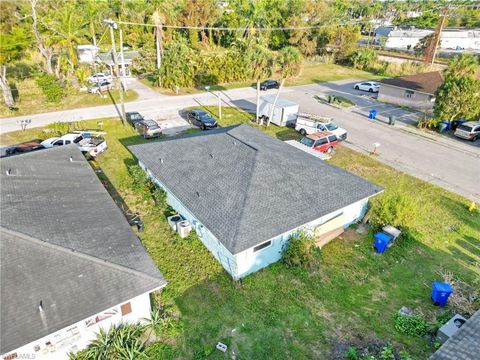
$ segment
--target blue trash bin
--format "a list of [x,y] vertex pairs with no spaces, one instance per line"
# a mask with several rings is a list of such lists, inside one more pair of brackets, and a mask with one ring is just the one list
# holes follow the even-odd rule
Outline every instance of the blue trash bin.
[[376,109],[371,109],[369,112],[369,119],[374,119],[372,120],[376,119],[377,113]]
[[432,292],[431,297],[435,305],[437,305],[443,308],[446,304],[449,296],[452,294],[453,290],[449,284],[444,282],[433,282],[432,285]]
[[393,239],[393,236],[390,235],[383,232],[377,232],[374,236],[374,244],[375,248],[378,253],[382,253],[385,252],[388,247]]
[[439,132],[442,133],[446,131],[450,130],[450,122],[446,121],[441,121],[439,124]]

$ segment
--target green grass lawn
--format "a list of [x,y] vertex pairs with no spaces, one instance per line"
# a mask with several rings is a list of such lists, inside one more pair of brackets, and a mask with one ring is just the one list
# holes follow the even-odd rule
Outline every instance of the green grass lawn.
[[[29,89],[19,91],[16,103],[17,110],[9,110],[2,101],[0,108],[0,117],[9,117],[48,112],[70,109],[103,105],[107,105],[112,103],[112,98],[107,94],[105,98],[102,98],[98,95],[90,94],[86,92],[73,91],[68,93],[67,96],[58,103],[48,103],[45,98],[40,89],[33,80],[29,79],[22,82],[22,89]],[[134,101],[139,95],[133,90],[128,90],[124,96],[126,101]],[[119,103],[119,96],[117,90],[112,90],[111,95],[114,101]]]
[[[378,79],[379,77],[368,72],[334,64],[305,63],[299,76],[287,80],[285,85],[290,86],[303,85],[313,83],[317,83],[347,79]],[[212,85],[210,89],[213,90],[222,90],[239,88],[251,86],[255,86],[254,80],[250,80],[246,81],[224,84],[220,84]],[[171,95],[176,95],[172,90],[156,87],[151,78],[147,76],[139,80],[146,85],[151,87],[155,90],[164,94]],[[205,91],[203,87],[201,88],[180,88],[178,95],[197,93]],[[275,74],[270,78],[278,79],[280,78],[280,74]]]
[[[421,312],[426,319],[433,320],[442,310],[432,305],[429,297],[431,282],[440,279],[439,270],[448,271],[478,289],[480,285],[480,216],[467,211],[469,201],[459,196],[404,174],[369,157],[340,146],[330,162],[385,187],[386,193],[397,186],[419,198],[422,207],[412,229],[412,239],[398,242],[385,253],[380,256],[373,251],[372,234],[360,235],[351,230],[322,248],[321,270],[313,274],[289,269],[278,263],[234,283],[193,233],[185,239],[181,239],[170,230],[164,213],[155,208],[150,200],[133,191],[126,167],[137,162],[125,146],[144,142],[131,127],[123,128],[118,120],[103,120],[109,149],[91,164],[102,169],[99,176],[109,183],[108,189],[115,198],[121,198],[132,211],[139,212],[145,223],[145,231],[138,236],[169,283],[157,299],[170,310],[174,319],[163,334],[163,343],[151,346],[148,353],[152,359],[221,359],[232,358],[232,351],[240,359],[331,359],[340,354],[340,359],[348,345],[360,346],[372,343],[392,343],[396,349],[406,349],[414,359],[426,359],[435,348],[425,339],[401,334],[394,329],[393,315],[402,305]],[[233,109],[225,110],[221,126],[250,121],[250,116]],[[281,140],[298,137],[294,130],[272,126],[261,129]],[[0,138],[5,143],[43,135],[42,129],[32,129]],[[226,355],[213,348],[218,341],[228,344],[229,350]],[[83,123],[87,128],[97,128],[96,120]]]

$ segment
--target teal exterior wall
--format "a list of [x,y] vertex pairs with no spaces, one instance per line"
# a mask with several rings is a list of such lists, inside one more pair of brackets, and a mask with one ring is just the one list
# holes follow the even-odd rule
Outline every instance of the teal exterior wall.
[[234,255],[230,253],[214,235],[198,221],[194,215],[157,179],[153,175],[140,161],[139,164],[146,172],[149,178],[158,186],[165,190],[167,194],[167,202],[172,208],[190,222],[202,242],[213,255],[221,264],[235,281],[257,271],[281,259],[283,249],[285,245],[291,237],[296,235],[299,231],[303,231],[307,232],[312,231],[318,226],[343,213],[345,217],[344,229],[363,217],[367,207],[368,199],[364,199],[332,213],[324,216],[297,228],[270,239],[271,245],[256,252],[251,248]]

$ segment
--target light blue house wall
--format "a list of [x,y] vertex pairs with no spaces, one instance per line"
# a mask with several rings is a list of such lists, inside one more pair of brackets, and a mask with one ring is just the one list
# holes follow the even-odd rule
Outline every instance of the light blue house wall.
[[271,245],[255,252],[253,247],[234,255],[230,253],[216,237],[196,219],[194,215],[145,167],[143,163],[139,162],[139,164],[146,172],[149,178],[158,186],[165,190],[167,194],[167,201],[169,205],[191,223],[201,241],[220,263],[229,274],[236,280],[240,279],[269,265],[281,259],[283,248],[290,238],[296,235],[300,231],[313,231],[316,227],[325,223],[341,214],[343,214],[345,220],[344,225],[344,229],[361,218],[362,218],[366,210],[368,199],[363,199],[344,208],[310,222],[267,241],[271,241]]
[[290,238],[296,235],[301,231],[308,233],[314,230],[318,226],[323,224],[343,213],[345,219],[344,228],[346,228],[363,217],[367,207],[368,199],[364,199],[344,208],[324,216],[302,226],[280,235],[270,240],[272,243],[270,246],[255,252],[253,248],[248,249],[235,255],[237,267],[237,277],[241,278],[271,264],[281,259],[283,248]]

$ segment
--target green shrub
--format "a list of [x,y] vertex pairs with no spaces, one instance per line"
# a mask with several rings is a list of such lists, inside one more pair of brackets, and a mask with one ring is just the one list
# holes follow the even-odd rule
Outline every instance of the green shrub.
[[400,360],[413,360],[409,353],[407,351],[403,350],[402,350],[399,352]]
[[132,182],[132,189],[137,192],[143,194],[145,198],[150,196],[154,189],[154,185],[148,178],[146,174],[140,166],[136,165],[132,165],[128,167],[128,171],[130,175]]
[[62,85],[54,75],[42,74],[36,80],[37,84],[41,89],[45,97],[48,102],[57,103],[66,95],[64,87]]
[[55,122],[48,125],[47,126],[48,129],[53,130],[53,131],[55,134],[60,136],[65,134],[69,132],[70,128],[70,124],[66,122]]
[[152,196],[155,202],[155,205],[163,209],[165,209],[167,206],[167,194],[163,189],[159,187],[155,187],[155,188],[153,191]]
[[417,126],[419,128],[435,129],[438,128],[440,121],[441,120],[433,118],[431,119],[426,119],[418,121]]
[[344,355],[345,358],[351,360],[356,360],[360,359],[357,349],[354,347],[350,346],[347,350]]
[[383,360],[395,360],[395,357],[393,351],[393,346],[390,344],[386,345],[388,346],[383,347],[383,348],[380,354],[380,359]]
[[413,316],[408,316],[398,313],[394,314],[395,326],[395,330],[399,331],[408,335],[417,336],[424,336],[429,330],[430,326],[428,322],[421,317],[417,315]]
[[300,234],[291,238],[285,245],[283,252],[283,261],[287,266],[292,268],[297,267],[301,267],[307,269],[311,269],[315,267],[319,264],[320,253],[320,249],[316,246],[313,238],[307,236],[303,233]]
[[405,229],[412,226],[419,212],[419,204],[416,197],[411,195],[406,191],[402,191],[400,184],[399,187],[388,190],[376,198],[372,202],[372,213],[371,220],[374,225],[379,226],[389,225]]

